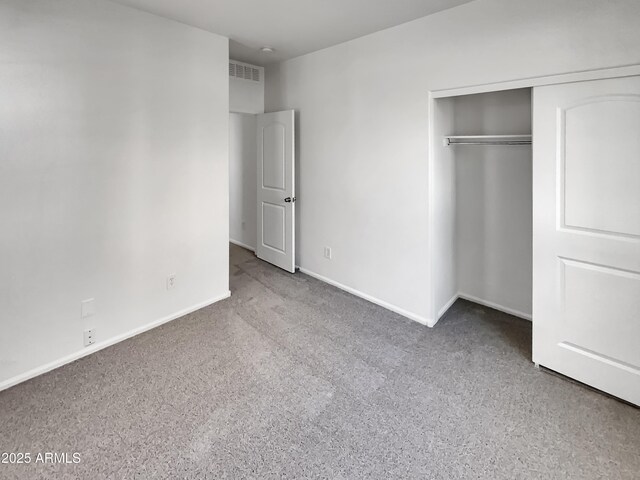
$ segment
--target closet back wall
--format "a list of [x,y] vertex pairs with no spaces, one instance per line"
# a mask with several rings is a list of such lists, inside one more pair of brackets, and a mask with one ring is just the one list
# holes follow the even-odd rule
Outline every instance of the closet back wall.
[[[532,146],[448,146],[453,151],[456,174],[456,228],[458,292],[466,297],[483,301],[527,316],[531,315],[532,280]],[[454,135],[500,135],[531,134],[531,88],[500,92],[454,97],[453,102]]]

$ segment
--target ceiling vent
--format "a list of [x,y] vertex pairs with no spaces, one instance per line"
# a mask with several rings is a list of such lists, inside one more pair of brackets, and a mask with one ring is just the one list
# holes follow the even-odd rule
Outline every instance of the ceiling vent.
[[259,67],[234,61],[229,61],[229,76],[234,78],[256,82],[261,83],[263,76],[264,67]]

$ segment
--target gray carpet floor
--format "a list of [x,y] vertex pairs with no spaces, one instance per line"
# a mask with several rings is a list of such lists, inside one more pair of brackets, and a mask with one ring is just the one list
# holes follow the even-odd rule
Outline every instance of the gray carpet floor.
[[81,463],[74,465],[0,465],[0,478],[277,478],[564,479],[640,479],[640,410],[566,380],[536,369],[531,362],[531,323],[464,301],[458,301],[434,329],[429,329],[302,274],[291,275],[257,260],[249,251],[231,247],[231,298],[206,308],[0,393],[0,452],[80,452]]

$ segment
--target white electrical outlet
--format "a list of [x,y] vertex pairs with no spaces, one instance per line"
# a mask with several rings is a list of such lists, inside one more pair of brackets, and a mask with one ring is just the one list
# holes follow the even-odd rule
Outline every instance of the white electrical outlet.
[[166,286],[167,290],[170,290],[174,288],[176,281],[176,274],[171,274],[167,277]]
[[86,347],[91,345],[95,343],[96,342],[95,333],[95,329],[91,328],[93,329],[88,329],[84,331],[84,346]]
[[95,313],[95,300],[94,298],[90,298],[85,300],[81,302],[81,318],[86,318],[94,315]]
[[325,246],[324,249],[324,257],[327,259],[331,260],[332,256],[332,251],[330,247]]

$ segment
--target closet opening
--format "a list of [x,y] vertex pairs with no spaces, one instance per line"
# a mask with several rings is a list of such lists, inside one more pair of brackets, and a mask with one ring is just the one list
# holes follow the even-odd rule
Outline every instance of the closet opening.
[[441,318],[460,297],[531,321],[532,306],[532,88],[524,88],[433,99],[432,107],[432,155],[430,168],[432,242],[431,247],[434,320]]

